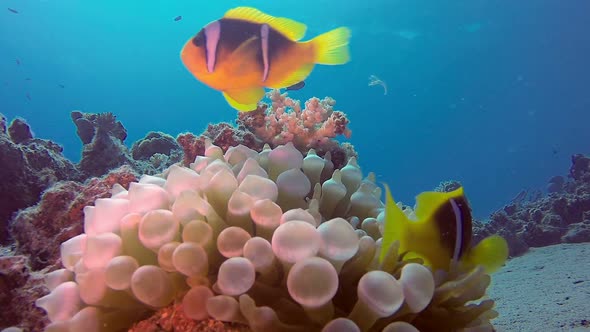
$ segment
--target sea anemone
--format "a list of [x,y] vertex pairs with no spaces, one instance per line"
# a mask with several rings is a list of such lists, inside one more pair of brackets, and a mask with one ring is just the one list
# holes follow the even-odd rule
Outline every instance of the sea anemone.
[[355,158],[350,158],[346,166],[339,170],[312,150],[304,157],[291,143],[257,152],[244,146],[231,147],[224,155],[220,148],[207,143],[205,156],[198,156],[189,168],[174,165],[158,176],[145,175],[137,182],[131,183],[128,190],[115,184],[110,198],[100,199],[84,209],[84,233],[65,241],[61,246],[61,260],[64,267],[45,276],[51,293],[35,302],[47,312],[50,322],[46,331],[116,331],[126,328],[155,309],[181,301],[185,315],[196,320],[208,318],[246,324],[254,331],[454,331],[465,329],[492,330],[489,320],[495,316],[492,299],[480,301],[491,279],[480,267],[470,271],[430,271],[419,259],[405,260],[396,243],[390,247],[384,259],[379,259],[384,216],[381,189],[375,184],[373,174],[364,178]]

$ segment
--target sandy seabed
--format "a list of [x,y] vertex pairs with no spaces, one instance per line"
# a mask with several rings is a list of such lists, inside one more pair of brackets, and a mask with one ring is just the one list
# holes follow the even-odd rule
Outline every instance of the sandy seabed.
[[511,331],[590,331],[590,242],[580,244],[562,244],[539,248],[533,248],[523,256],[509,260],[505,266],[492,276],[492,284],[488,292],[490,297],[496,301],[496,309],[501,316],[492,321],[498,332]]

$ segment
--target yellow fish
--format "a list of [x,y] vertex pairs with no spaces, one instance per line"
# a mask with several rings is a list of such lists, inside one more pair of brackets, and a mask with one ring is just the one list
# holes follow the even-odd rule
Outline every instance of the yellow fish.
[[345,27],[337,28],[305,42],[298,42],[304,36],[307,26],[290,19],[271,16],[251,7],[237,7],[226,12],[221,19],[211,22],[202,29],[184,45],[180,57],[187,69],[200,81],[212,88],[221,91],[230,105],[240,111],[251,111],[256,109],[258,103],[265,94],[264,88],[284,88],[297,85],[309,76],[315,64],[335,65],[347,63],[350,58],[348,49],[350,30]]
[[385,222],[383,240],[380,258],[382,261],[393,241],[400,241],[399,253],[406,253],[405,257],[418,257],[423,259],[426,265],[432,267],[434,271],[440,269],[449,271],[453,261],[468,269],[481,264],[488,273],[498,270],[504,263],[508,256],[508,244],[502,237],[495,235],[486,238],[475,246],[471,247],[472,229],[472,218],[470,208],[461,187],[451,192],[424,192],[417,196],[415,214],[418,220],[410,220],[396,204],[391,195],[389,188],[385,185],[386,191]]

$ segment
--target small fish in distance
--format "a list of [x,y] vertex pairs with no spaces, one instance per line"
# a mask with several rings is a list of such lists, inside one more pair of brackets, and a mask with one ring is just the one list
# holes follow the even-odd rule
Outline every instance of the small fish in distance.
[[19,59],[16,59],[16,64],[18,65],[22,64],[21,63]]
[[62,84],[58,84],[59,87],[63,89],[64,88],[66,87]]
[[174,21],[177,21],[175,22],[182,20],[182,16],[180,14],[178,17],[177,15],[174,19]]
[[8,10],[9,11],[15,14],[16,14],[20,13],[16,10],[11,8],[7,8]]
[[26,97],[30,102],[31,98],[31,97],[29,93],[26,93]]

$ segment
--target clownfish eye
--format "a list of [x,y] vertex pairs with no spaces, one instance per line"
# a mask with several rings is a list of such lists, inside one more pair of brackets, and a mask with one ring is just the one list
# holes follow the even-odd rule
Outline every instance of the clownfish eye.
[[192,43],[197,47],[201,47],[205,45],[205,33],[204,29],[201,29],[197,35],[192,39]]

